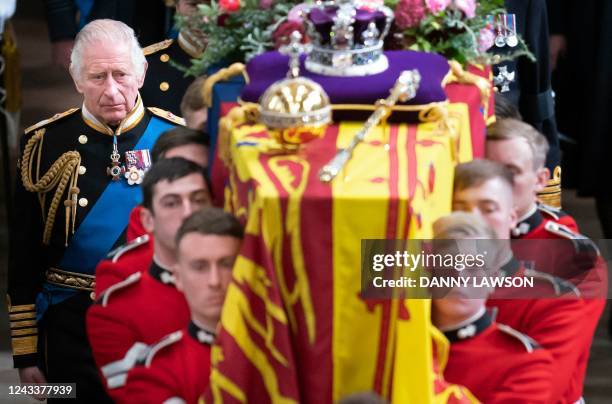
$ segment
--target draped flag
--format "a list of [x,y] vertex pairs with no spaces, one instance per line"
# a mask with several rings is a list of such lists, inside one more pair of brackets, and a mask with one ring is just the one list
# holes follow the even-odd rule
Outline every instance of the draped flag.
[[210,386],[204,402],[309,403],[331,403],[354,393],[372,391],[393,402],[440,403],[441,397],[453,397],[447,402],[465,402],[462,388],[451,391],[442,382],[435,354],[428,299],[363,300],[360,296],[361,239],[429,238],[433,221],[450,211],[454,164],[473,158],[469,111],[466,103],[446,104],[445,114],[428,123],[379,126],[369,133],[341,174],[330,185],[319,182],[318,172],[341,148],[346,147],[363,123],[345,122],[329,126],[324,137],[303,145],[299,150],[290,152],[277,143],[261,124],[240,124],[233,128],[229,144],[230,178],[225,203],[228,209],[246,224],[246,235],[224,306],[217,343],[211,353],[212,368]]

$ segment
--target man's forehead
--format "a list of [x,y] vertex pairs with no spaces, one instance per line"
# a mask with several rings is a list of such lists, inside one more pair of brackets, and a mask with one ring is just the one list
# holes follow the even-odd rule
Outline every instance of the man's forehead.
[[498,203],[505,200],[511,200],[512,196],[512,189],[499,178],[492,178],[477,185],[465,188],[464,189],[455,191],[454,198],[456,201],[487,202],[493,202]]
[[125,44],[117,44],[113,46],[102,41],[97,41],[86,45],[83,49],[83,62],[85,65],[97,63],[131,63],[132,61],[129,47]]
[[201,174],[195,173],[170,181],[165,179],[156,183],[155,186],[155,193],[156,197],[162,197],[168,195],[177,195],[190,194],[196,192],[207,190],[205,182]]

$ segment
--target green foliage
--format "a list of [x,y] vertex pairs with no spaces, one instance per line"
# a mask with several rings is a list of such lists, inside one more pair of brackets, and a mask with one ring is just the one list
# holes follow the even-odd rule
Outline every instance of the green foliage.
[[219,7],[218,3],[214,0],[209,4],[198,5],[198,13],[187,21],[185,20],[179,22],[179,26],[187,24],[200,30],[208,39],[208,44],[201,57],[193,61],[188,73],[196,75],[202,74],[210,67],[219,63],[228,63],[248,61],[255,56],[273,48],[273,43],[271,37],[274,30],[287,15],[290,9],[301,2],[293,0],[274,3],[268,10],[260,8],[258,0],[242,0],[240,9],[231,13],[227,13]]

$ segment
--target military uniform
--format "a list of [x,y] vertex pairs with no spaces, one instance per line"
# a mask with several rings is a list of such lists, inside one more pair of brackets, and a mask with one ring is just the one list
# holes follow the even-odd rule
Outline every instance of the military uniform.
[[[552,358],[549,352],[543,349],[531,338],[505,325],[496,323],[489,312],[485,312],[476,319],[458,328],[444,331],[445,335],[451,343],[449,357],[444,372],[445,379],[450,382],[465,386],[483,403],[517,402],[548,403],[553,375]],[[486,363],[486,370],[481,367]]]
[[95,285],[94,271],[97,264],[114,246],[120,244],[126,227],[129,211],[141,198],[139,187],[129,186],[123,177],[114,182],[107,172],[115,138],[119,155],[117,166],[127,163],[124,153],[134,150],[149,150],[162,132],[176,125],[175,117],[157,109],[145,109],[139,97],[134,108],[115,131],[100,122],[84,108],[69,110],[28,128],[22,140],[20,161],[14,199],[15,213],[11,224],[8,287],[8,300],[14,362],[15,367],[39,366],[45,372],[49,382],[77,382],[77,396],[89,402],[97,402],[101,386],[93,362],[85,333],[85,312],[92,300],[90,295]]
[[573,218],[561,211],[554,210],[544,205],[539,204],[534,212],[520,222],[513,232],[513,250],[517,256],[524,260],[530,260],[536,263],[537,267],[545,273],[559,277],[573,284],[579,290],[584,306],[582,310],[583,317],[581,321],[584,340],[575,368],[575,379],[573,383],[571,396],[581,395],[593,335],[605,307],[607,292],[607,272],[606,263],[602,258],[596,245],[587,237],[579,233],[577,224]]
[[[124,388],[128,370],[141,359],[147,345],[155,343],[161,338],[174,330],[185,328],[189,321],[189,310],[183,294],[175,288],[172,274],[153,262],[147,272],[134,272],[122,281],[113,285],[100,295],[87,314],[87,330],[95,361],[100,369],[110,396],[119,401],[125,394]],[[113,269],[124,275],[124,269],[116,264]]]
[[135,368],[129,372],[128,392],[130,400],[145,404],[168,402],[185,403],[196,403],[208,388],[211,362],[210,356],[211,348],[215,335],[191,322],[186,329],[172,333],[151,347],[143,365]]
[[[521,57],[513,61],[502,62],[493,67],[494,79],[498,93],[506,97],[519,108],[524,120],[545,135],[550,146],[545,165],[549,168],[552,176],[547,187],[542,193],[543,202],[560,208],[561,185],[560,156],[559,142],[554,111],[554,104],[549,63],[548,22],[546,4],[545,0],[505,0],[505,6],[509,14],[515,15],[517,33],[522,37],[530,51],[534,54],[536,61],[532,62],[525,57]],[[508,46],[498,47],[494,46],[491,50],[501,55],[513,52],[515,48]]]
[[528,335],[533,338],[552,354],[554,362],[553,389],[550,402],[564,402],[573,403],[581,398],[584,375],[581,362],[589,358],[584,355],[589,350],[596,322],[592,311],[579,295],[579,291],[571,283],[550,275],[526,269],[514,259],[502,268],[507,276],[535,276],[536,288],[532,293],[538,296],[551,296],[547,298],[522,298],[520,294],[508,294],[509,290],[497,289],[486,303],[488,307],[498,309],[497,321]]
[[[137,205],[130,213],[129,221],[126,236],[126,240],[129,242],[135,239],[147,234],[147,233],[142,223],[140,215],[143,208],[142,205]],[[150,237],[152,235],[147,235]]]
[[197,58],[201,51],[193,43],[188,36],[181,32],[176,40],[170,39],[143,48],[148,64],[147,73],[141,93],[144,101],[147,105],[153,105],[170,111],[177,115],[181,115],[180,104],[188,87],[194,80],[194,76],[185,76],[184,72],[171,64],[174,63],[187,67],[191,67],[191,59]]
[[145,234],[130,241],[126,244],[109,253],[108,259],[101,261],[96,268],[96,275],[95,296],[101,296],[103,292],[113,285],[122,281],[135,272],[146,272],[151,266],[153,255],[153,243],[151,235]]

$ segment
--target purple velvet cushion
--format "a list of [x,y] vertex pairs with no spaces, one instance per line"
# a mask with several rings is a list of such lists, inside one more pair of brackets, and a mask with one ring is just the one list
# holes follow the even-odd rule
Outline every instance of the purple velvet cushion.
[[[372,104],[379,99],[388,97],[390,89],[394,84],[402,71],[417,68],[421,75],[421,83],[415,98],[405,104],[418,105],[447,100],[441,82],[448,72],[449,67],[446,59],[436,54],[411,51],[388,51],[384,53],[389,61],[389,68],[384,72],[375,75],[360,77],[332,77],[311,73],[304,68],[304,56],[301,65],[301,75],[309,78],[320,84],[326,91],[330,98],[332,104]],[[260,97],[271,84],[286,77],[288,69],[288,57],[275,51],[265,53],[254,58],[247,64],[247,71],[250,81],[244,88],[241,95],[242,100],[249,102],[258,102]]]

